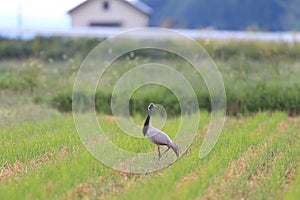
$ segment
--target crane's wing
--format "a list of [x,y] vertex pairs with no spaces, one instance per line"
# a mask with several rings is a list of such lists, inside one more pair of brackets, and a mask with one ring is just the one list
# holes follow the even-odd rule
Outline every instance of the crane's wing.
[[160,130],[151,126],[148,128],[147,135],[151,141],[155,144],[162,145],[166,145],[171,143],[172,141],[167,134]]

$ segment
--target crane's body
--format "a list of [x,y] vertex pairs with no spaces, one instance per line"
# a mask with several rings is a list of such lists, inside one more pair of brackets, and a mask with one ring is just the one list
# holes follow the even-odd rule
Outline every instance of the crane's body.
[[[151,103],[150,103],[148,107],[148,115],[145,121],[143,129],[143,134],[148,137],[151,142],[157,145],[158,150],[158,154],[159,158],[160,159],[163,154],[167,152],[171,147],[175,153],[178,158],[179,156],[179,150],[176,144],[171,140],[167,134],[160,130],[154,127],[150,124],[150,117],[152,108],[155,108],[156,106],[155,104]],[[160,151],[160,145],[164,145],[168,147],[161,155]]]

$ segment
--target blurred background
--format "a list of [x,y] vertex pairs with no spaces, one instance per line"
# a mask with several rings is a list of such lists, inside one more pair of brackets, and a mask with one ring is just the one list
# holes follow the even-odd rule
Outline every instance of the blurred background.
[[284,31],[299,30],[300,26],[299,22],[300,18],[298,10],[300,7],[300,0],[261,0],[210,0],[191,0],[176,2],[172,1],[144,0],[145,3],[152,7],[155,12],[153,14],[150,18],[150,26],[165,26],[181,28],[210,28],[218,30],[250,30],[273,31]]
[[[233,114],[253,112],[264,110],[283,110],[288,112],[292,115],[299,113],[300,105],[298,99],[299,77],[300,39],[299,31],[300,16],[298,11],[300,0],[250,0],[243,1],[233,0],[189,0],[176,2],[172,0],[161,1],[155,0],[71,0],[62,1],[56,0],[11,0],[0,8],[0,82],[2,114],[2,124],[20,121],[46,118],[59,114],[59,111],[70,112],[72,107],[72,89],[78,68],[83,60],[94,47],[108,37],[125,30],[144,27],[161,27],[172,28],[197,40],[214,60],[222,73],[226,89],[228,113]],[[108,73],[106,87],[97,91],[96,105],[98,111],[107,114],[111,114],[109,103],[113,84],[119,77],[133,66],[146,63],[152,60],[182,69],[182,73],[194,74],[194,70],[189,70],[186,63],[174,58],[174,56],[165,52],[156,52],[144,50],[125,55],[112,65],[112,70]],[[138,92],[134,94],[130,102],[131,114],[141,113],[150,100],[154,98],[166,105],[172,114],[179,114],[179,105],[173,106],[177,101],[174,95],[164,88],[153,87],[148,93]],[[204,83],[194,82],[201,108],[210,110],[210,97]],[[158,39],[161,35],[143,35],[149,39]],[[88,98],[87,94],[78,94],[84,103]],[[122,48],[131,43],[125,42]],[[195,76],[194,80],[202,78]],[[167,100],[164,96],[171,96]]]
[[[298,11],[300,7],[300,0],[266,0],[262,1],[258,0],[248,0],[244,1],[234,0],[190,0],[177,2],[170,0],[163,1],[155,0],[91,0],[87,1],[79,0],[54,1],[46,0],[41,1],[35,0],[11,0],[0,8],[0,34],[8,36],[15,36],[17,31],[29,34],[72,34],[69,28],[112,27],[125,28],[148,27],[160,27],[182,29],[196,29],[248,31],[261,31],[265,32],[272,31],[298,31],[300,27],[300,15]],[[112,31],[110,35],[115,34]],[[73,30],[73,34],[77,31]],[[85,32],[83,34],[89,34]]]

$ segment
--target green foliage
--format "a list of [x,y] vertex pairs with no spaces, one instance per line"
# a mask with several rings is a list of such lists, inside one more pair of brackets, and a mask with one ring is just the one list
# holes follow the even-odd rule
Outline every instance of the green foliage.
[[224,60],[226,61],[231,60],[238,62],[242,60],[247,61],[268,62],[277,63],[275,62],[283,61],[288,62],[298,60],[300,55],[300,43],[295,43],[291,44],[283,42],[254,41],[220,41],[216,40],[210,41],[205,41],[199,40],[199,42],[205,49],[213,59]]
[[[242,86],[235,90],[228,85],[226,92],[227,102],[227,113],[235,115],[239,113],[247,113],[272,110],[273,111],[285,111],[295,115],[300,112],[300,95],[299,93],[300,85],[294,85],[280,86],[261,82],[251,88],[247,86]],[[181,114],[181,108],[175,95],[173,95],[168,89],[162,89],[143,96],[137,96],[133,95],[129,102],[129,110],[131,115],[141,114],[145,113],[145,109],[150,102],[155,102],[164,106],[168,115],[172,116]],[[97,91],[95,96],[96,100],[95,107],[98,112],[107,114],[111,114],[111,93],[102,91]],[[72,92],[63,94],[59,94],[52,99],[52,106],[62,111],[68,112],[72,112]],[[198,96],[199,108],[209,110],[211,105],[209,92],[203,93],[196,95]],[[81,105],[90,104],[93,98],[83,93],[78,94],[74,94],[75,98],[80,98]],[[192,99],[186,97],[180,105],[190,109],[183,111],[187,113],[192,113],[195,108],[189,106]]]
[[[293,115],[300,113],[299,92],[300,83],[299,79],[300,43],[280,43],[257,41],[221,41],[199,40],[200,44],[205,48],[217,64],[225,83],[227,102],[227,112],[232,114],[256,112],[262,110],[277,110],[289,112]],[[23,55],[34,57],[29,59],[2,61],[0,68],[0,90],[11,90],[17,92],[27,92],[33,95],[36,103],[45,103],[63,112],[70,112],[72,108],[72,89],[77,70],[80,65],[80,60],[101,40],[90,38],[75,39],[56,37],[45,38],[37,37],[30,40],[13,40],[1,38],[0,47],[4,48],[0,52],[0,57],[7,58],[17,58]],[[191,66],[177,59],[175,55],[149,49],[138,51],[121,56],[107,71],[105,86],[97,90],[95,97],[83,92],[73,95],[81,104],[80,110],[84,111],[87,105],[94,104],[95,109],[100,113],[111,114],[110,102],[112,89],[112,85],[125,73],[132,67],[149,62],[149,59],[164,64],[173,66],[183,74],[191,78],[191,84],[195,89],[200,109],[211,110],[210,96],[204,82],[198,81],[201,77],[196,76],[194,71],[190,70]],[[144,113],[144,110],[148,103],[153,102],[163,104],[168,114],[173,115],[180,114],[181,110],[176,96],[168,88],[147,88],[147,92],[136,91],[129,100],[129,108],[132,115]],[[191,97],[186,95],[182,105],[190,105]],[[195,109],[192,105],[184,112],[190,112]],[[15,55],[9,53],[11,48],[15,49]],[[7,50],[3,47],[10,46]]]
[[[72,111],[72,93],[63,93],[59,94],[52,99],[51,104],[53,107],[63,112]],[[85,97],[84,98],[85,100]]]
[[79,57],[82,59],[98,44],[102,41],[102,39],[90,38],[74,39],[66,37],[44,37],[38,36],[34,38],[26,40],[16,39],[12,39],[0,38],[0,59],[15,58],[21,59],[32,58],[38,58],[47,61],[61,61],[66,60],[71,57]]
[[34,67],[30,67],[28,68],[22,69],[16,72],[17,71],[8,71],[1,74],[0,79],[0,89],[11,89],[17,91],[29,91],[33,94],[34,90],[38,85],[37,71]]
[[[26,40],[12,39],[0,38],[0,59],[16,59],[37,58],[46,61],[65,61],[71,58],[75,58],[81,60],[86,57],[91,50],[104,39],[90,38],[82,38],[54,37],[39,37],[39,36],[32,39]],[[282,42],[250,41],[214,41],[200,40],[198,41],[213,58],[225,60],[232,59],[238,59],[242,58],[248,60],[264,61],[272,59],[281,60],[296,60],[300,58],[300,43],[295,43],[291,44]],[[135,52],[135,57],[150,57],[154,59],[160,59],[165,58],[173,59],[177,57],[172,54],[161,51],[146,49]],[[126,46],[130,44],[122,44]],[[126,57],[123,55],[122,59]]]
[[292,113],[299,112],[300,107],[299,100],[300,96],[298,92],[299,85],[284,85],[282,86],[260,82],[255,86],[251,88],[247,87],[248,86],[241,87],[237,90],[233,90],[227,89],[227,98],[228,112],[233,114],[249,112],[253,112],[270,110],[287,111]]
[[111,93],[102,91],[97,91],[95,95],[95,106],[96,110],[100,113],[107,114],[111,114],[112,112],[110,107],[111,101]]
[[[177,99],[176,96],[166,89],[161,89],[149,94],[145,94],[142,96],[132,96],[129,101],[129,111],[131,115],[144,114],[147,107],[149,103],[154,102],[163,105],[168,115],[172,116],[177,115],[181,113],[181,108]],[[80,111],[87,111],[86,105],[92,105],[92,101],[94,100],[93,96],[89,95],[85,93],[76,93],[68,92],[66,93],[61,93],[56,96],[52,99],[52,106],[57,109],[61,111],[68,112],[72,112],[72,98],[76,99],[76,102],[78,102]],[[97,112],[107,114],[111,114],[111,99],[112,93],[98,90],[95,96],[95,108]],[[188,110],[184,110],[184,113],[192,113],[195,108],[190,104],[192,100],[187,97],[182,104]],[[211,102],[207,101],[201,104],[200,108],[208,109],[210,103]],[[210,97],[203,97],[207,99]]]

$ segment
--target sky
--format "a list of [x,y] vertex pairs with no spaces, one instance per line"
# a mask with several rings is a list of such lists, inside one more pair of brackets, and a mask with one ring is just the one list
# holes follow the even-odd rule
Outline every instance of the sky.
[[42,29],[46,28],[51,29],[62,29],[70,27],[70,18],[66,12],[79,4],[85,0],[0,0],[2,6],[0,8],[0,29],[13,29],[18,28],[18,13],[21,13],[22,19],[21,27],[25,29]]

